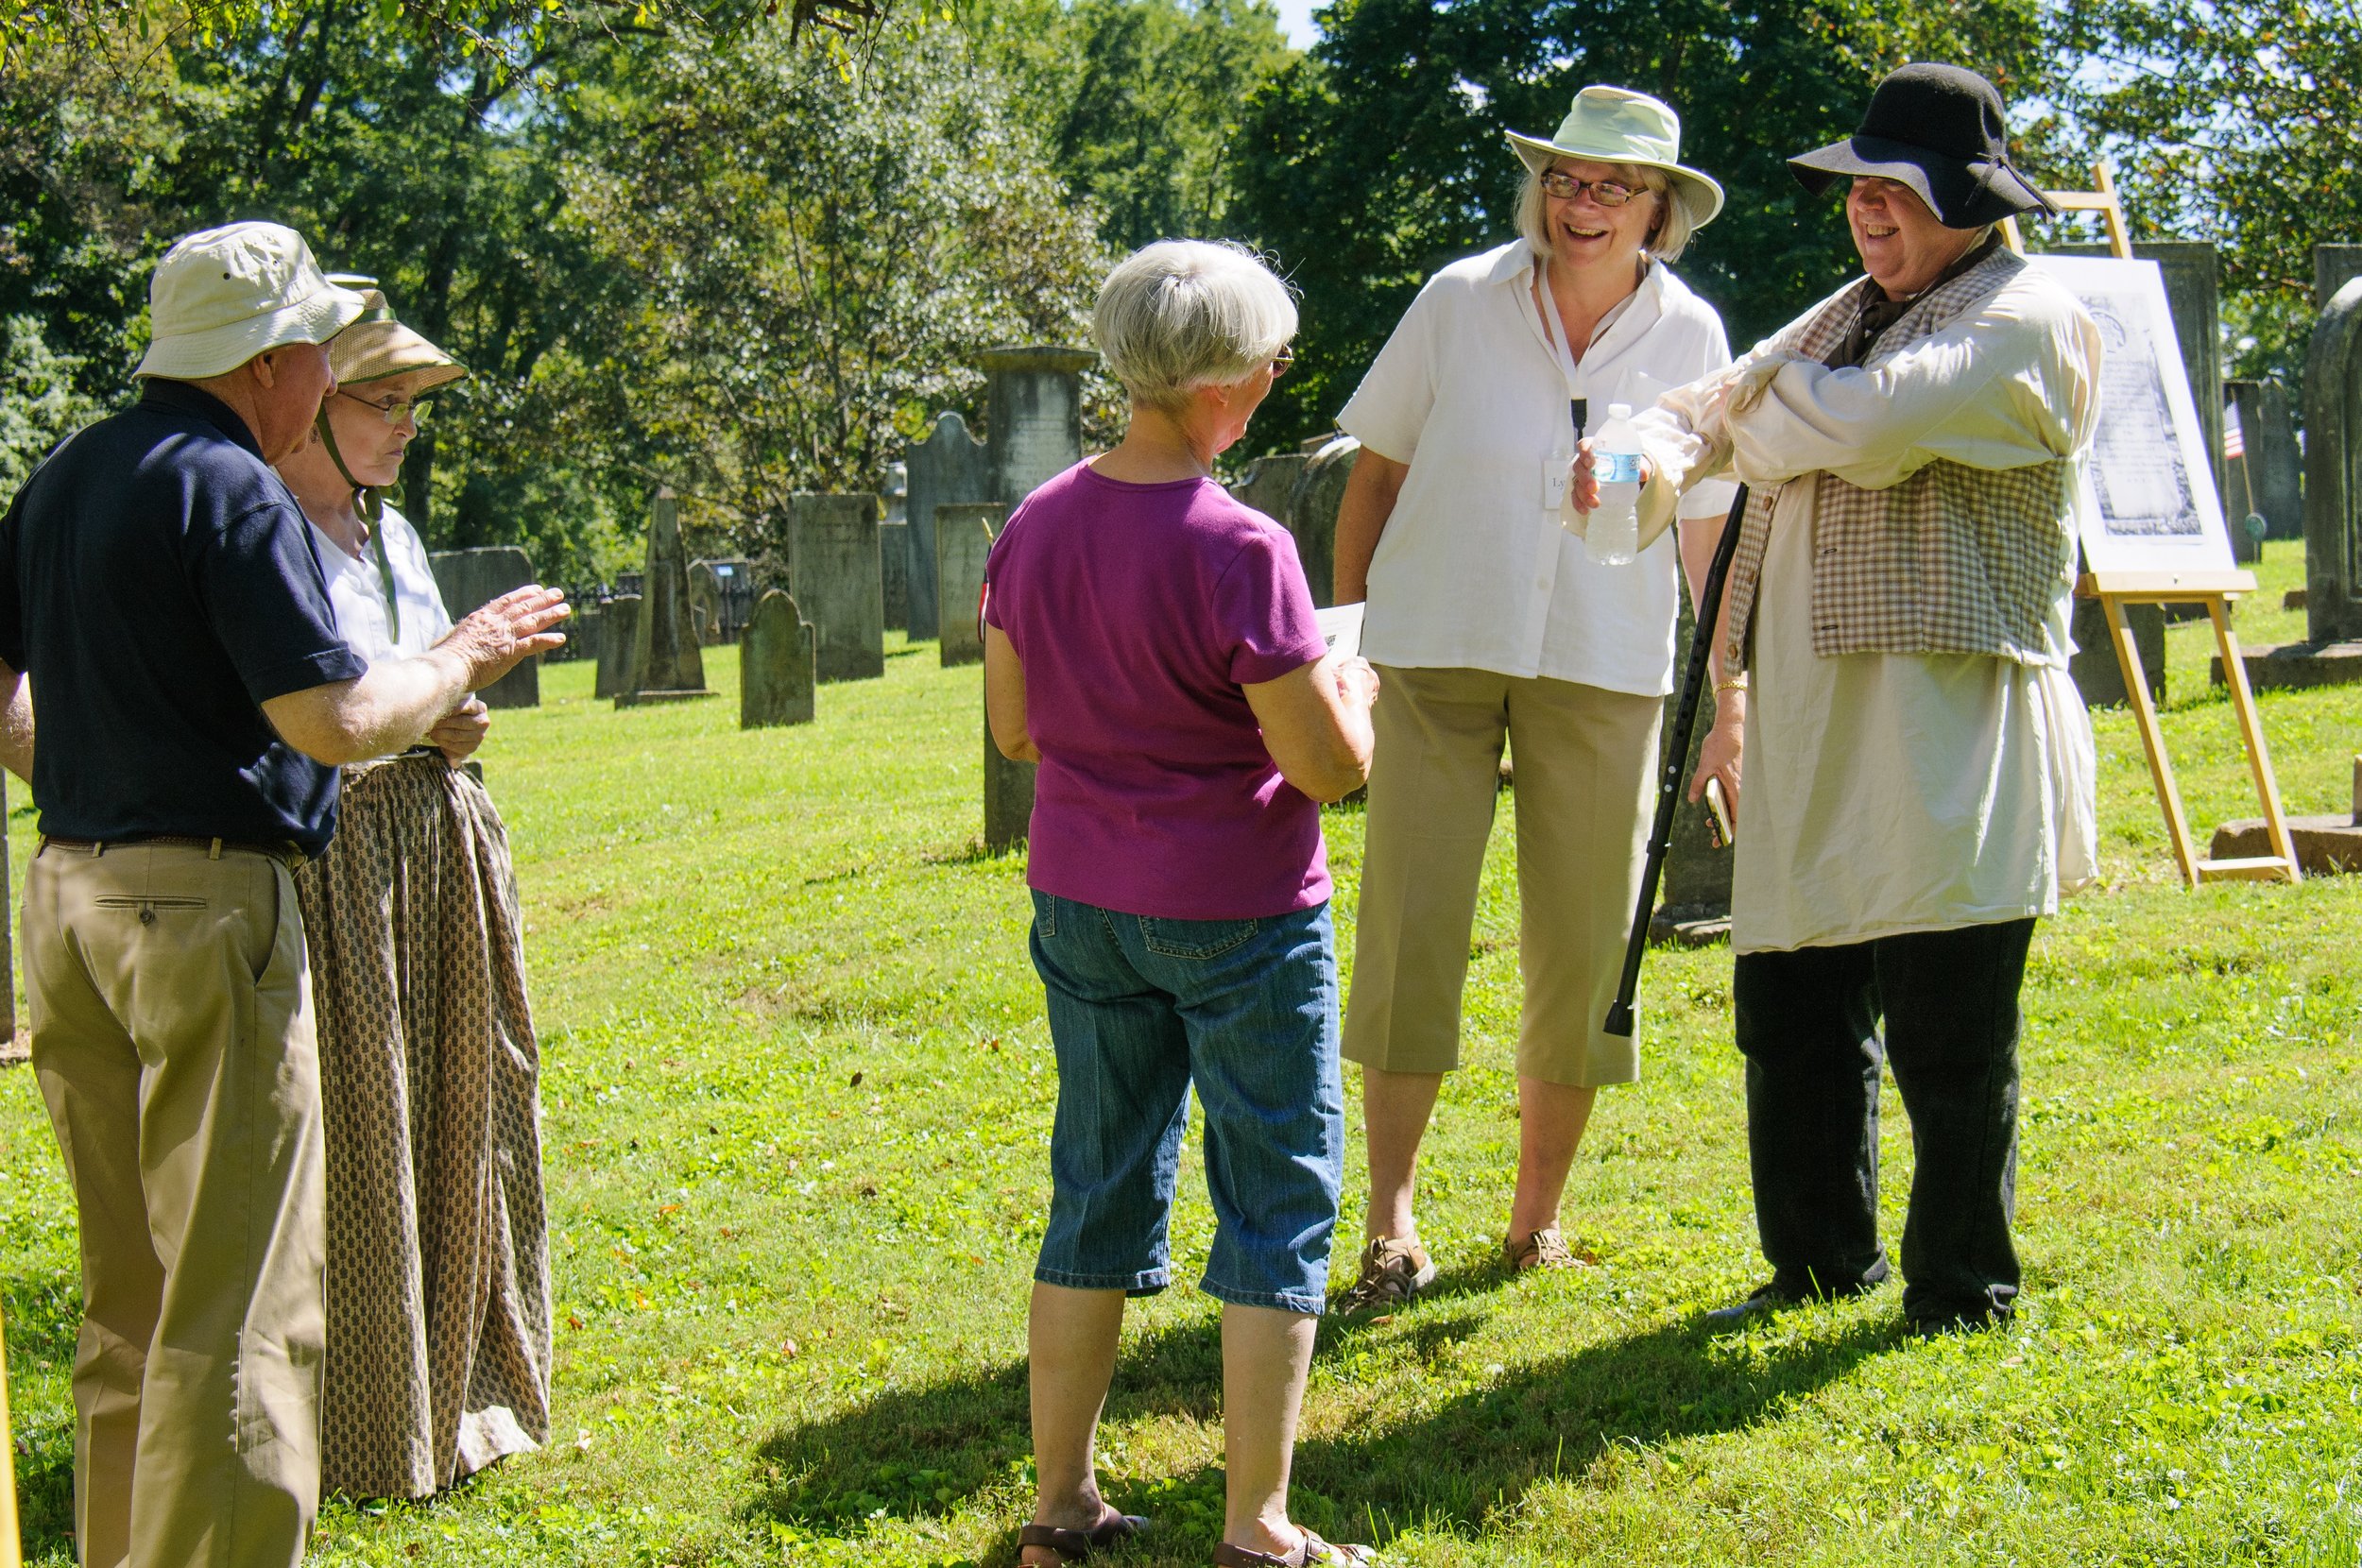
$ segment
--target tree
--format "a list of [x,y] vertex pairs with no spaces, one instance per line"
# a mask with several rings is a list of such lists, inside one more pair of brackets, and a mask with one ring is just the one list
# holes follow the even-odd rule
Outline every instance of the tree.
[[2055,48],[2089,61],[2062,94],[2093,157],[2112,162],[2136,232],[2212,239],[2220,248],[2232,362],[2237,374],[2300,377],[2314,315],[2312,250],[2319,242],[2362,240],[2362,167],[2355,127],[2362,126],[2362,14],[2350,5],[2226,0],[2096,0],[2060,11]]
[[1685,279],[1722,310],[1736,346],[1743,347],[1840,282],[1856,266],[1832,198],[1808,198],[1785,167],[1786,157],[1850,134],[1878,77],[1909,58],[1974,60],[2012,100],[2028,101],[2049,85],[2034,0],[1926,6],[1904,19],[1870,0],[1770,0],[1748,8],[1712,0],[1560,0],[1536,8],[1518,0],[1336,0],[1321,44],[1272,84],[1250,111],[1237,215],[1242,228],[1279,255],[1306,294],[1298,375],[1285,382],[1257,435],[1278,445],[1326,429],[1424,279],[1446,262],[1511,237],[1520,168],[1501,138],[1507,128],[1548,135],[1583,84],[1600,80],[1651,92],[1683,113],[1685,160],[1717,176],[1732,199],[1679,264]]

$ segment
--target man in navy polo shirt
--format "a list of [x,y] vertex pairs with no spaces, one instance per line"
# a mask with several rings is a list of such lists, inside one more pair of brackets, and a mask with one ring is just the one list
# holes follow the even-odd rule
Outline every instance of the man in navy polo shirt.
[[75,1371],[77,1539],[89,1568],[276,1568],[300,1562],[317,1504],[323,1248],[319,1093],[302,931],[289,872],[334,833],[338,762],[399,750],[524,656],[556,645],[565,605],[554,590],[521,588],[471,616],[428,655],[370,669],[338,638],[303,514],[268,465],[300,444],[333,382],[323,344],[361,313],[361,298],[326,281],[301,237],[275,224],[245,223],[186,236],[166,252],[150,285],[152,341],[139,404],[71,436],[43,462],[0,521],[0,760],[31,781],[43,837],[24,891],[24,948],[35,1067],[77,1197],[85,1309]]

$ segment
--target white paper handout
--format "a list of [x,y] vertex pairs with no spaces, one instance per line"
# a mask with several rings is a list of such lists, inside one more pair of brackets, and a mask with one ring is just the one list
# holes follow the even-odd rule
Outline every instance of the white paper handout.
[[1329,653],[1341,660],[1357,656],[1363,624],[1364,602],[1316,610],[1316,622],[1327,645]]

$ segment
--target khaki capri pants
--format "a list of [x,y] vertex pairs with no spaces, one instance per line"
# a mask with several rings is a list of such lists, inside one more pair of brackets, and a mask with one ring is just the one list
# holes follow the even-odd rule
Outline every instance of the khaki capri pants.
[[1608,1035],[1601,1027],[1617,987],[1642,873],[1664,700],[1548,678],[1517,678],[1480,670],[1380,667],[1352,986],[1342,1036],[1344,1058],[1390,1072],[1441,1073],[1458,1066],[1462,997],[1482,861],[1492,827],[1504,737],[1514,748],[1522,1002],[1516,1069],[1521,1075],[1579,1088],[1635,1081],[1639,1073],[1635,1041]]

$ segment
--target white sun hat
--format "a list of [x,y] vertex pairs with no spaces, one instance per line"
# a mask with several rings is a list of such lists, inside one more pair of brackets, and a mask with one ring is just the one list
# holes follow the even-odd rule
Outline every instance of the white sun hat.
[[272,349],[297,343],[324,343],[361,315],[367,306],[361,295],[329,282],[304,239],[291,229],[267,222],[245,222],[191,233],[176,241],[159,263],[149,286],[151,342],[134,375],[179,380],[199,380],[224,373]]
[[1711,177],[1679,162],[1681,126],[1678,114],[1667,103],[1644,94],[1605,84],[1582,88],[1554,136],[1547,141],[1510,130],[1506,138],[1522,162],[1538,175],[1559,158],[1655,168],[1668,175],[1694,227],[1702,227],[1718,214],[1725,201],[1721,187]]

